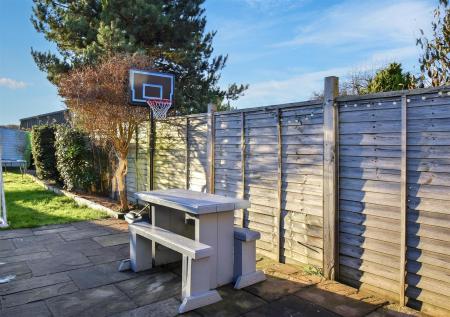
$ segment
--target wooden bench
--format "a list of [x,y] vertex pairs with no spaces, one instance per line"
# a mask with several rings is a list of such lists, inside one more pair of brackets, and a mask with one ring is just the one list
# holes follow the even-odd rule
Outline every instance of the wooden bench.
[[222,299],[216,290],[210,290],[210,256],[214,254],[213,248],[205,244],[193,240],[145,222],[138,222],[129,225],[130,239],[130,267],[133,271],[138,272],[152,268],[152,241],[157,243],[177,252],[182,254],[182,303],[179,308],[179,313],[183,313],[194,309],[214,303]]

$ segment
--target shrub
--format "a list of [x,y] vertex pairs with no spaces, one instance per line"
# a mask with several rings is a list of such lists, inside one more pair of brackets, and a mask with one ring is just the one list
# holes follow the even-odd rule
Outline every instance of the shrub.
[[77,189],[85,191],[89,191],[96,181],[95,171],[93,165],[93,158],[92,153],[88,147],[89,145],[88,137],[82,132],[76,129],[62,125],[57,127],[56,132],[56,139],[55,144],[56,150],[57,168],[64,184],[64,187],[69,190]]
[[59,181],[59,174],[56,167],[55,144],[55,126],[43,125],[41,126],[34,126],[32,129],[32,152],[35,164],[37,177],[41,179],[49,179]]

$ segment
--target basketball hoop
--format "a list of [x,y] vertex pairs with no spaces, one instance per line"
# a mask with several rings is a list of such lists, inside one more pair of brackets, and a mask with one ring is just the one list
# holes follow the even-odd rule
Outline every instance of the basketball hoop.
[[148,99],[147,102],[148,105],[152,111],[153,115],[155,119],[165,119],[166,117],[167,112],[171,106],[173,102],[169,99]]

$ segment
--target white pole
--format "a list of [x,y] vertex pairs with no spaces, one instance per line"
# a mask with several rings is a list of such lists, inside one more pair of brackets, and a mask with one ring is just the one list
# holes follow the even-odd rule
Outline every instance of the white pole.
[[4,189],[3,182],[3,177],[2,158],[2,148],[0,145],[0,200],[1,206],[0,206],[2,213],[2,217],[0,224],[1,227],[8,227],[7,218],[6,206]]

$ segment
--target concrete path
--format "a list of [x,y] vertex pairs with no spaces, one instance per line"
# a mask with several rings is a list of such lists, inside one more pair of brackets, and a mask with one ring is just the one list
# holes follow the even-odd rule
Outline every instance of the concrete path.
[[[109,219],[61,225],[52,225],[40,228],[0,231],[0,278],[15,274],[15,279],[8,283],[0,285],[0,317],[80,316],[119,316],[124,317],[155,316],[160,317],[175,316],[180,302],[181,286],[180,267],[176,265],[156,268],[142,273],[122,272],[117,271],[119,261],[129,256],[127,225],[122,220]],[[185,315],[190,316],[273,316],[322,317],[343,316],[354,317],[403,316],[418,315],[418,313],[407,309],[401,310],[381,299],[359,292],[355,289],[335,282],[324,281],[318,276],[305,275],[299,267],[276,263],[261,257],[257,265],[268,274],[268,281],[237,291],[228,285],[218,289],[224,300]]]

